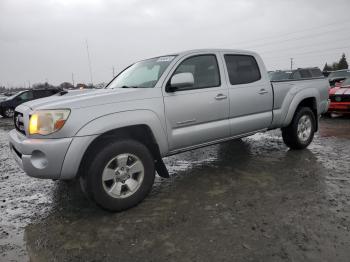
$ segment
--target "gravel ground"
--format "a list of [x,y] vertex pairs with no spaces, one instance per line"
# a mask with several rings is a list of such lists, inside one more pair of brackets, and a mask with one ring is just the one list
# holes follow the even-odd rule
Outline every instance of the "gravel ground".
[[258,134],[244,139],[192,151],[164,159],[172,175],[170,179],[157,178],[155,186],[149,197],[135,208],[119,213],[111,213],[101,210],[82,196],[77,183],[34,179],[26,176],[12,160],[7,143],[7,133],[12,127],[11,121],[0,118],[0,261],[213,261],[350,261],[350,118],[321,119],[319,132],[308,149],[301,151],[289,151],[283,143],[279,131]]

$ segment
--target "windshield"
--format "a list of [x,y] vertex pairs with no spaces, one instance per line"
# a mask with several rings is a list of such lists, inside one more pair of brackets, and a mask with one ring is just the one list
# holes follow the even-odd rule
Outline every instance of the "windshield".
[[286,80],[290,79],[290,77],[292,73],[291,71],[275,71],[277,72],[272,72],[269,74],[271,82],[272,81],[277,81]]
[[176,56],[162,56],[164,57],[159,57],[146,60],[138,62],[132,65],[119,74],[106,88],[111,88],[109,89],[118,88],[129,88],[127,87],[136,88],[153,88],[156,84],[161,76],[174,58]]
[[335,71],[337,72],[332,72],[329,76],[329,78],[344,77],[350,77],[350,71]]

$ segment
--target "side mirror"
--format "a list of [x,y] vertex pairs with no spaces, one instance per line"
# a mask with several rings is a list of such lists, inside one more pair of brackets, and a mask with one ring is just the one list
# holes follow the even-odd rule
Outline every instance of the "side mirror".
[[194,78],[192,73],[186,72],[188,73],[180,73],[173,76],[172,77],[170,81],[170,86],[168,86],[167,91],[170,92],[174,92],[177,90],[184,88],[192,87],[194,84]]

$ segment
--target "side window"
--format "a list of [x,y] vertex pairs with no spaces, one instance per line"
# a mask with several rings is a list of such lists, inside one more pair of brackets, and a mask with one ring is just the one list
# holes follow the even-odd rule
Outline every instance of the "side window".
[[25,92],[21,94],[18,96],[18,100],[23,101],[28,101],[33,99],[34,98],[33,96],[33,92],[29,91]]
[[178,66],[173,75],[181,73],[192,73],[194,78],[194,86],[189,89],[196,89],[220,86],[220,75],[217,60],[215,55],[200,55],[198,56],[190,57],[185,60]]
[[42,98],[50,96],[54,93],[53,92],[52,90],[38,90],[36,91],[35,92],[35,97],[38,98]]
[[315,68],[310,70],[311,71],[312,77],[323,77],[322,71],[318,68]]
[[294,71],[292,75],[291,79],[296,80],[301,79],[301,76],[300,71],[296,70],[298,71]]
[[255,82],[261,79],[261,76],[258,64],[253,56],[245,55],[226,55],[224,56],[231,85],[244,84]]
[[303,69],[299,71],[300,73],[300,75],[302,79],[306,78],[310,78],[312,77],[310,71],[307,69]]

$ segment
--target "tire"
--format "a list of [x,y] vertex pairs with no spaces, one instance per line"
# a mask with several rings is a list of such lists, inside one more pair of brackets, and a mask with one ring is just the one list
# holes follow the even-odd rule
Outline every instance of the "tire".
[[11,108],[4,108],[3,111],[3,117],[8,118],[12,118],[14,114],[14,110]]
[[120,211],[131,208],[141,202],[149,193],[153,185],[155,177],[155,173],[154,160],[151,153],[145,145],[136,141],[127,139],[129,140],[111,141],[104,141],[98,145],[93,157],[91,157],[87,166],[85,174],[81,175],[80,179],[82,190],[87,196],[103,208],[112,211]]
[[291,149],[303,149],[307,147],[311,143],[313,139],[316,126],[316,121],[315,116],[313,112],[310,108],[306,107],[299,107],[296,111],[290,125],[282,129],[282,135],[284,143]]

